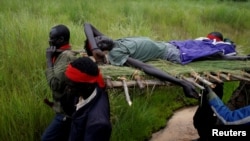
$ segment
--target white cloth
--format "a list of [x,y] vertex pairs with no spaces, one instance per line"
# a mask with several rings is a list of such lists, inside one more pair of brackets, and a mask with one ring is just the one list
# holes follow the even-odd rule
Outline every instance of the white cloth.
[[97,89],[95,89],[91,95],[86,99],[83,99],[80,95],[78,103],[76,105],[76,111],[83,107],[88,103],[95,97],[97,93]]

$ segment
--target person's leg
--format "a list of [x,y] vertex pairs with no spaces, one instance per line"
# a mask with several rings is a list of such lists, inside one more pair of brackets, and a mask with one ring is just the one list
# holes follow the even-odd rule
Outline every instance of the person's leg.
[[203,102],[203,105],[198,107],[197,111],[196,111],[194,116],[193,118],[193,122],[194,126],[196,129],[198,133],[199,137],[199,141],[203,141],[207,140],[208,136],[209,137],[210,130],[211,125],[215,123],[215,121],[216,121],[212,111],[208,104]]
[[[193,118],[193,124],[195,128],[196,128],[200,138],[196,140],[200,141],[204,141],[207,140],[210,135],[212,126],[216,124],[217,119],[214,115],[213,111],[212,110],[207,102],[206,97],[202,97],[201,102],[202,100],[202,105],[200,105],[195,113],[194,117]],[[215,88],[213,88],[213,90],[221,99],[223,95],[223,83],[217,83]],[[205,90],[204,93],[206,92]]]
[[43,134],[41,140],[44,141],[68,141],[70,129],[71,124],[71,120],[67,118],[67,120],[64,115],[58,114],[54,117],[54,119],[53,120],[47,128]]

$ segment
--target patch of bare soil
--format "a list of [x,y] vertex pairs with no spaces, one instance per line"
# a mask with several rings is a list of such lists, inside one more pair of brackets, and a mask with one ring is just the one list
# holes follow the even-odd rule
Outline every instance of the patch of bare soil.
[[197,106],[193,106],[195,107],[188,107],[177,110],[167,123],[166,127],[163,129],[153,134],[151,139],[148,141],[190,141],[199,137],[196,129],[194,128],[193,123],[193,116],[197,108]]

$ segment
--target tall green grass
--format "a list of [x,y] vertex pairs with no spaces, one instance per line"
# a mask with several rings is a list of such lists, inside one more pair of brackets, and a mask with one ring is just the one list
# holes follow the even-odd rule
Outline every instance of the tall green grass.
[[[93,0],[89,1],[85,0],[77,0],[73,1],[63,0],[57,0],[51,1],[47,0],[39,1],[26,0],[22,1],[16,0],[2,0],[0,3],[1,7],[0,12],[0,44],[1,48],[0,53],[0,123],[0,140],[17,141],[29,141],[39,140],[42,133],[51,120],[54,114],[52,110],[43,103],[43,99],[47,97],[51,99],[51,93],[47,85],[44,74],[45,66],[45,50],[48,45],[47,41],[50,28],[55,25],[61,23],[67,25],[71,31],[71,42],[74,49],[82,49],[85,38],[83,31],[83,22],[89,22],[93,24],[105,34],[113,38],[118,38],[126,36],[147,36],[159,40],[186,39],[195,38],[199,36],[204,36],[208,33],[215,30],[223,32],[225,37],[229,37],[238,44],[238,48],[245,53],[250,52],[249,46],[250,28],[250,20],[249,2],[234,3],[230,1],[224,2],[213,0],[200,1],[194,0],[157,0],[153,1],[149,0]],[[191,105],[197,102],[184,97],[182,90],[178,87],[170,87],[168,88],[157,88],[153,91],[151,87],[143,92],[136,89],[130,89],[132,97],[133,104],[130,108],[126,102],[122,90],[110,90],[110,95],[113,129],[111,141],[122,141],[143,140],[149,138],[152,132],[157,130],[163,126],[174,110],[187,105]],[[237,86],[233,82],[232,86]]]

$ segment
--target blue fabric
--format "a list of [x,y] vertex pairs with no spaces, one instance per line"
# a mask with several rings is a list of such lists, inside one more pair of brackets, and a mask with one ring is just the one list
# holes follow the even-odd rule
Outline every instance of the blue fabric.
[[209,102],[210,105],[212,109],[220,120],[226,125],[245,125],[245,124],[249,125],[250,123],[250,105],[245,107],[243,107],[239,109],[232,111],[223,103],[219,97],[215,96],[215,98],[211,99]]
[[225,55],[235,55],[236,53],[236,51],[233,45],[229,43],[221,42],[216,42],[212,40],[209,40],[206,39],[202,40],[192,40],[174,41],[170,41],[169,43],[174,45],[180,49],[180,52],[182,64],[186,64],[191,62],[196,59],[203,57],[209,56],[220,52],[221,53]]
[[71,122],[71,120],[69,119],[65,119],[65,116],[62,114],[56,114],[54,118],[43,134],[42,137],[41,141],[68,141],[70,128]]

